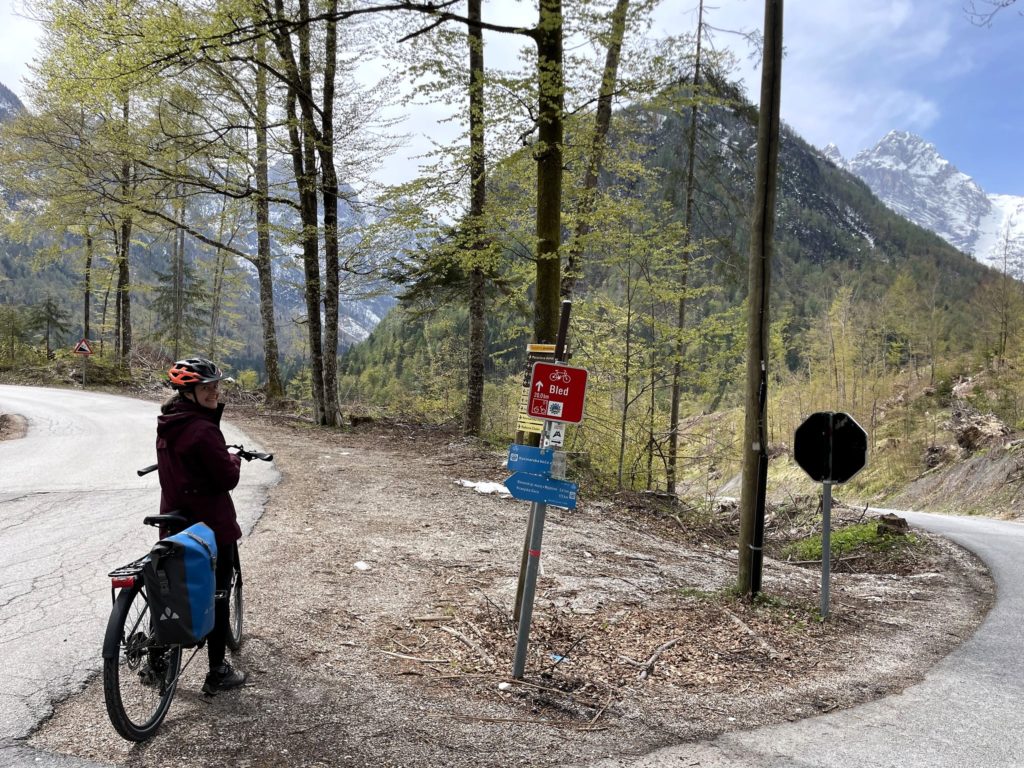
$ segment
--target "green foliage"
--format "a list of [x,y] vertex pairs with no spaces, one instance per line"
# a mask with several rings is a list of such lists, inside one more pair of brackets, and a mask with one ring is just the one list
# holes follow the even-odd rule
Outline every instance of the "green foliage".
[[205,324],[209,317],[209,292],[200,280],[196,266],[189,261],[174,262],[172,272],[156,272],[157,282],[150,305],[155,315],[154,340],[163,344],[169,351],[172,358],[179,359],[192,350],[203,349],[202,338]]
[[311,370],[308,366],[304,366],[291,376],[286,385],[286,393],[288,397],[298,402],[307,404],[312,402],[313,395],[312,390],[312,377]]
[[240,371],[234,377],[238,386],[242,391],[251,392],[258,389],[260,382],[260,377],[258,372],[252,369],[247,369]]
[[[882,554],[895,552],[919,546],[919,538],[911,534],[895,534],[891,533],[879,534],[877,523],[865,522],[835,529],[830,532],[830,556],[837,558],[861,552],[878,553]],[[822,534],[817,534],[792,543],[783,549],[783,554],[790,559],[801,561],[821,561],[823,551]]]
[[37,352],[31,348],[30,343],[32,327],[31,310],[25,307],[7,304],[0,304],[0,363],[7,368],[13,368],[21,361],[36,357]]

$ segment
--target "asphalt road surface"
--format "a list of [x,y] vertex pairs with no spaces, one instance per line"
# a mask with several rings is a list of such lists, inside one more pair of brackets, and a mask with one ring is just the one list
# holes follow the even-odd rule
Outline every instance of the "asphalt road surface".
[[[29,423],[25,438],[0,442],[0,766],[86,766],[92,764],[34,753],[18,743],[52,712],[53,703],[80,689],[102,666],[100,650],[111,601],[107,572],[144,554],[155,540],[155,530],[142,525],[142,518],[159,510],[159,487],[155,472],[140,479],[134,470],[155,462],[155,427],[158,403],[90,392],[0,385],[0,413],[22,415]],[[247,532],[262,511],[267,489],[279,476],[271,464],[256,461],[243,465],[241,482],[233,495],[243,530]],[[260,446],[230,426],[230,410],[222,427],[227,441],[261,451]]]
[[1024,549],[1024,524],[984,519],[944,516],[899,511],[910,523],[944,535],[979,555],[987,563],[997,584],[997,602],[974,636],[936,665],[922,682],[898,694],[850,709],[795,722],[749,731],[726,734],[711,742],[665,748],[636,759],[610,759],[594,764],[594,768],[677,768],[693,766],[717,768],[1024,768]]

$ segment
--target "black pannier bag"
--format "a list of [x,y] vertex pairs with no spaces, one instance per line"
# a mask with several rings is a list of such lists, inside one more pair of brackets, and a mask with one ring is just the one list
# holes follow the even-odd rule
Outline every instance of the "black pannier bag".
[[177,534],[164,539],[155,544],[150,553],[150,561],[144,566],[143,577],[149,603],[154,634],[160,644],[198,645],[213,628],[215,615],[214,606],[217,547],[213,531],[203,523],[198,523]]

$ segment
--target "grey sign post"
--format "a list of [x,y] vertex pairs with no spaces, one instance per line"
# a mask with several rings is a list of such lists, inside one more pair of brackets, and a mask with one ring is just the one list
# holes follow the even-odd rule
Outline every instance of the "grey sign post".
[[794,460],[812,479],[823,483],[822,500],[823,520],[822,541],[822,578],[820,612],[823,619],[829,616],[830,556],[832,485],[848,481],[867,464],[867,434],[848,413],[819,412],[811,415],[797,428],[794,437]]
[[[571,499],[566,502],[544,497],[548,484],[540,483],[540,496],[533,495],[529,526],[527,552],[524,552],[525,573],[520,580],[522,587],[521,601],[517,598],[518,628],[512,675],[514,679],[522,679],[525,669],[534,597],[539,566],[546,510],[549,503],[575,506],[575,489],[571,493]],[[563,425],[555,422],[578,422],[582,417],[582,401],[585,391],[585,374],[584,370],[584,390],[579,393],[579,411],[578,418],[564,413],[561,407],[556,409],[548,408],[545,415],[541,449],[547,449],[561,446],[564,436]],[[566,344],[571,308],[571,301],[562,301],[554,358],[561,374],[565,375]],[[564,458],[555,459],[552,455],[552,466],[547,467],[546,472],[548,479],[560,472],[564,478]],[[553,482],[559,492],[567,485],[564,480],[555,478]],[[529,486],[531,495],[538,491],[538,483],[523,483]],[[535,362],[533,376],[537,375],[537,365]],[[559,386],[568,383],[559,378]],[[556,428],[559,438],[553,439]],[[572,391],[567,386],[565,392]]]

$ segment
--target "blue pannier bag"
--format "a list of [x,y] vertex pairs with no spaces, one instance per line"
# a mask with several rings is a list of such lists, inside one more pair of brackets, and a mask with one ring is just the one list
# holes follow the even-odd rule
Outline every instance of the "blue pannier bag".
[[197,523],[179,533],[159,541],[151,550],[149,562],[144,566],[143,574],[151,615],[153,631],[159,643],[197,646],[213,628],[215,616],[214,606],[217,547],[213,531],[204,523]]

